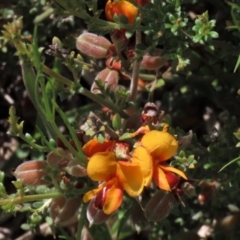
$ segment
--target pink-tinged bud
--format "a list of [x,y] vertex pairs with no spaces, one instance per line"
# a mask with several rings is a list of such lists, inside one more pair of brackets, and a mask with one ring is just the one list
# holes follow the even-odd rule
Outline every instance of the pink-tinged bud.
[[[95,80],[99,80],[103,82],[105,88],[110,87],[111,91],[114,91],[116,88],[118,83],[119,77],[119,73],[117,71],[109,69],[110,68],[106,68],[104,69],[98,73],[95,79]],[[91,88],[91,92],[96,93],[94,94],[100,93],[100,91],[95,81],[94,81]]]
[[184,148],[186,148],[191,142],[193,135],[193,134],[192,130],[190,130],[188,135],[180,137],[178,140],[179,147]]
[[154,55],[155,56],[152,56],[148,53],[144,55],[142,60],[140,64],[140,66],[148,70],[156,70],[163,66],[167,61],[167,60],[166,56],[160,56],[162,50],[158,49],[156,49]]
[[189,197],[193,197],[197,195],[195,189],[195,188],[191,183],[187,182],[183,182],[183,185],[182,183],[181,188],[185,195]]
[[82,201],[81,202],[82,197],[78,197],[66,199],[65,197],[60,197],[56,199],[53,200],[50,206],[50,212],[51,216],[54,220],[54,223],[57,225],[63,226],[67,226],[71,225],[76,222],[77,222],[78,219],[77,218],[78,210],[80,206]]
[[99,197],[97,197],[95,196],[90,202],[87,209],[87,218],[90,224],[90,227],[93,224],[100,224],[108,220],[108,219],[111,215],[111,214],[109,215],[105,214],[102,209],[102,201],[99,201]]
[[126,49],[128,43],[128,39],[127,39],[125,34],[125,30],[121,30],[117,29],[118,30],[113,30],[110,35],[111,37],[111,39],[113,43],[116,48],[117,52],[120,52]]
[[61,168],[65,167],[69,163],[71,158],[73,157],[71,153],[71,152],[68,151],[61,148],[57,148],[56,151],[59,152],[59,155],[54,152],[50,152],[47,156],[47,160],[46,161],[49,166],[54,169]]
[[174,200],[174,195],[170,192],[159,191],[155,193],[155,194],[150,200],[147,204],[145,208],[145,215],[148,220],[153,221],[159,221],[168,216],[173,207],[175,199]]
[[13,174],[18,179],[22,180],[23,184],[27,186],[33,186],[44,185],[51,184],[43,179],[43,177],[47,176],[47,173],[43,170],[45,170],[45,162],[35,160],[31,160],[23,163],[17,167]]
[[109,41],[105,38],[101,36],[96,35],[91,33],[83,33],[78,37],[76,42],[76,46],[78,49],[78,50],[87,55],[98,59],[102,58],[106,58],[111,55],[111,51],[110,49],[111,45],[112,45],[110,41]]
[[82,177],[87,176],[87,172],[86,168],[85,168],[74,161],[70,161],[65,169],[67,173],[73,176],[78,177]]

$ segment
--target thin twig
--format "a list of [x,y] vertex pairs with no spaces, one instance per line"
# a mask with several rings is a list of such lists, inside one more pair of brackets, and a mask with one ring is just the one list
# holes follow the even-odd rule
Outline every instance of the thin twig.
[[[138,79],[139,75],[140,63],[138,59],[135,59],[133,67],[132,77],[130,87],[130,94],[128,98],[128,101],[135,101],[137,93]],[[141,31],[136,31],[136,41],[135,45],[140,44],[141,42]]]
[[92,112],[91,112],[88,114],[90,115],[88,116],[93,118],[99,123],[106,128],[105,129],[105,130],[108,135],[109,133],[109,136],[113,139],[118,139],[119,137],[117,133],[111,128],[106,123],[102,122],[100,118]]

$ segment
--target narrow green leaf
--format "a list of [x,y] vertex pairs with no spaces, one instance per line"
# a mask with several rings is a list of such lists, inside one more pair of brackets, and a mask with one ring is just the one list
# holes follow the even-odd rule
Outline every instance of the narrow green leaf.
[[236,161],[240,161],[240,157],[238,157],[232,160],[221,168],[218,172],[220,172],[233,163],[238,162]]
[[240,63],[240,55],[239,53],[238,59],[235,66],[234,70],[234,74],[236,72],[239,67]]
[[125,211],[124,215],[121,219],[119,225],[117,235],[117,239],[119,239],[120,234],[124,225],[127,221],[127,220],[130,216],[132,212],[133,209],[132,202],[130,202],[130,207]]
[[118,139],[121,141],[127,139],[132,138],[131,134],[129,133],[125,133]]

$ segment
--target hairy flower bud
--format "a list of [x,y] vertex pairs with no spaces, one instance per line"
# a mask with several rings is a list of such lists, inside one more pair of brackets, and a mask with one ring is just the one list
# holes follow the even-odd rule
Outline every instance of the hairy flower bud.
[[69,162],[72,157],[72,156],[71,152],[68,151],[61,148],[57,148],[57,153],[58,151],[60,155],[59,155],[54,152],[50,152],[47,156],[47,163],[51,168],[55,169],[63,167],[65,167]]
[[90,227],[93,224],[100,224],[108,220],[108,219],[111,215],[112,214],[108,215],[103,212],[102,208],[99,208],[99,199],[96,197],[94,197],[90,202],[87,209],[87,218],[90,223]]
[[[117,71],[109,69],[110,68],[106,68],[104,69],[98,73],[95,79],[95,80],[99,80],[103,82],[105,88],[110,87],[110,88],[113,92],[115,90],[118,83],[119,77],[119,73]],[[95,81],[94,81],[92,85],[91,90],[94,93],[100,93],[99,89]]]
[[78,37],[76,42],[76,46],[78,49],[78,50],[87,55],[98,59],[102,58],[106,58],[111,55],[109,50],[110,50],[111,45],[112,45],[110,41],[109,41],[105,38],[101,36],[96,35],[91,33],[83,33]]
[[81,204],[81,201],[82,197],[78,197],[66,199],[65,197],[60,197],[56,199],[53,200],[50,207],[50,212],[51,216],[54,220],[54,223],[61,226],[67,226],[77,222],[77,218],[78,210]]
[[155,193],[155,194],[150,200],[147,204],[145,208],[145,215],[148,220],[153,221],[159,221],[168,216],[173,207],[174,203],[174,197],[172,193],[171,192],[167,192],[159,191]]
[[86,168],[85,168],[79,164],[74,161],[70,161],[65,169],[67,173],[73,176],[78,177],[82,177],[87,176],[87,172]]
[[31,186],[46,185],[50,183],[44,180],[43,179],[44,176],[47,176],[47,173],[44,171],[45,167],[45,163],[41,161],[33,160],[31,160],[23,163],[17,167],[13,174],[18,179],[22,180],[23,184],[27,186]]
[[167,61],[167,60],[166,56],[158,56],[161,54],[162,50],[158,49],[156,49],[153,56],[148,53],[144,55],[142,60],[140,64],[140,66],[148,70],[156,70],[163,66]]
[[192,197],[197,195],[194,187],[191,183],[187,182],[183,182],[183,185],[182,183],[181,188],[185,194],[186,195],[189,197]]

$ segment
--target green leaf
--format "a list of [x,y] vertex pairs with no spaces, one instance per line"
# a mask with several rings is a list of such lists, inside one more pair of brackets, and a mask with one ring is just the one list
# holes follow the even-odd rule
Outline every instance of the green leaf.
[[105,142],[104,141],[105,139],[103,134],[98,134],[97,139],[101,144]]
[[232,160],[221,168],[218,172],[220,172],[230,165],[236,162],[240,161],[240,157],[238,157]]
[[125,212],[123,216],[120,221],[117,234],[117,238],[118,240],[122,229],[124,225],[127,221],[127,220],[130,216],[132,212],[133,209],[132,202],[130,202],[130,206],[129,207]]
[[193,37],[193,42],[197,43],[201,41],[200,40],[202,39],[202,36],[201,35],[197,35]]
[[129,133],[125,133],[118,139],[121,141],[127,139],[132,138],[131,134]]
[[182,150],[181,150],[178,155],[180,155],[178,156],[182,158],[186,156],[184,151]]
[[159,88],[164,86],[165,85],[165,81],[162,79],[161,79],[157,80],[157,82],[155,88]]
[[120,130],[122,126],[121,118],[119,114],[117,112],[113,117],[112,121],[112,125],[115,131],[116,130]]
[[209,34],[212,38],[218,38],[219,36],[219,34],[218,33],[214,31],[210,31]]
[[37,209],[38,208],[42,207],[43,206],[43,202],[36,202],[32,203],[33,208]]
[[176,21],[176,18],[171,14],[169,14],[169,19],[171,23],[172,21],[172,23]]
[[31,226],[29,224],[25,223],[21,225],[21,229],[25,230],[26,231],[30,230],[31,228]]
[[169,29],[172,28],[172,24],[166,23],[164,24],[165,28],[165,29]]
[[240,55],[239,53],[238,59],[235,66],[234,70],[234,74],[236,72],[239,67],[240,63]]
[[127,24],[128,24],[128,18],[126,16],[122,15],[119,16],[120,23]]
[[4,179],[5,175],[6,174],[2,171],[0,171],[0,183],[2,183]]

